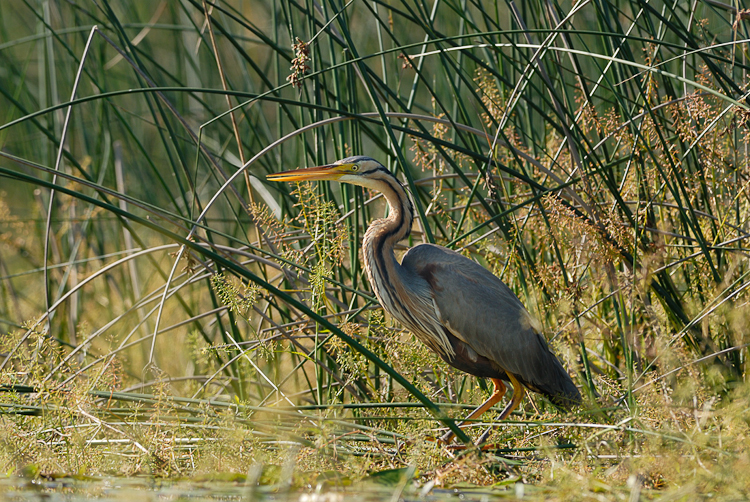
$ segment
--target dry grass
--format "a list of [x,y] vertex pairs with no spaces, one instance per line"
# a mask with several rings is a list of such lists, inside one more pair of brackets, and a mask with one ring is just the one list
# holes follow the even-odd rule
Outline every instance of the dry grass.
[[[385,6],[324,4],[316,14],[293,2],[282,2],[274,21],[258,26],[235,4],[209,6],[210,38],[201,1],[184,5],[116,10],[54,4],[47,13],[0,6],[0,45],[0,91],[10,105],[0,129],[0,323],[0,469],[10,477],[106,476],[233,481],[274,490],[354,490],[386,485],[386,497],[443,487],[462,487],[468,494],[567,499],[747,498],[748,434],[748,233],[750,167],[745,46],[735,26],[716,11],[650,10],[635,2],[617,4],[617,15],[588,4],[555,32],[560,13],[544,2],[530,2],[521,9],[440,3],[434,26],[409,2]],[[445,427],[430,410],[430,401],[457,419],[489,393],[486,383],[451,369],[382,312],[366,282],[359,245],[367,223],[386,211],[382,197],[351,187],[265,184],[265,173],[324,162],[353,153],[368,154],[389,164],[413,194],[420,215],[408,246],[427,240],[458,249],[503,279],[544,325],[546,335],[586,397],[583,406],[566,415],[534,395],[493,434],[489,451],[454,451],[429,440]],[[65,107],[82,56],[86,57],[68,128]],[[101,25],[84,53],[89,27],[80,15]],[[366,112],[411,113],[384,121]],[[468,433],[476,438],[487,424],[475,424]],[[65,151],[57,162],[63,128]]]

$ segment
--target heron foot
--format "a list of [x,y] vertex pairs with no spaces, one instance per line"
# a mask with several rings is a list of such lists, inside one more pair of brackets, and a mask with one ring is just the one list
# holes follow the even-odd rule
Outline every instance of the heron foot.
[[[525,389],[520,383],[514,387],[514,391],[512,399],[498,417],[497,422],[505,420],[510,414],[513,411],[518,407],[525,394]],[[486,442],[492,432],[500,424],[493,424],[480,436],[476,443],[477,447]]]
[[455,434],[449,429],[445,434],[438,439],[440,442],[447,446],[451,443],[453,438],[454,438]]
[[494,431],[495,427],[494,425],[488,428],[478,439],[476,443],[477,447],[482,445],[486,442],[490,435],[493,431]]
[[[465,420],[457,425],[460,429],[470,421],[478,418],[496,404],[501,401],[507,390],[505,385],[502,380],[494,378],[490,379],[493,382],[494,388],[493,392],[488,399],[477,408],[473,412],[467,416]],[[439,440],[446,445],[450,444],[454,436],[453,430],[448,430]]]

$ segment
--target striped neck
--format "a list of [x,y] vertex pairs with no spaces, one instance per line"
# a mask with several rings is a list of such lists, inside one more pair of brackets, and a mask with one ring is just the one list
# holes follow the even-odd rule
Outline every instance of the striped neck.
[[414,216],[413,207],[405,191],[389,171],[379,173],[369,186],[382,192],[388,202],[390,210],[388,217],[374,221],[365,234],[363,245],[365,266],[371,286],[383,308],[424,343],[449,360],[455,357],[455,353],[436,316],[435,305],[426,281],[397,262],[394,253],[395,244],[409,236]]
[[410,234],[413,218],[413,207],[405,191],[390,172],[380,172],[370,186],[383,193],[389,205],[390,211],[388,217],[374,221],[366,231],[363,241],[363,252],[365,267],[371,287],[384,309],[406,327],[416,332],[419,323],[415,320],[404,302],[413,296],[412,289],[405,277],[405,272],[402,267],[396,260],[394,253],[394,245]]
[[[414,218],[414,213],[412,204],[408,197],[406,192],[394,176],[389,173],[379,173],[378,183],[374,188],[384,194],[389,206],[389,213],[387,217],[375,221],[370,225],[365,234],[363,245],[365,249],[371,248],[377,252],[374,258],[387,257],[395,260],[393,249],[395,244],[409,236]],[[370,266],[383,265],[374,260],[369,260],[366,252],[365,259]]]

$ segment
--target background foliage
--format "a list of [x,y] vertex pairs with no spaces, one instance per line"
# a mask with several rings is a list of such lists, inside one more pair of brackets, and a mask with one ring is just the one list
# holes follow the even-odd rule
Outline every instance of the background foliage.
[[[261,0],[250,1],[64,2],[27,0],[0,3],[0,321],[3,331],[3,463],[9,474],[32,465],[41,472],[187,473],[264,466],[256,479],[284,483],[289,473],[332,470],[354,477],[385,467],[418,466],[423,478],[443,483],[523,478],[574,490],[683,490],[684,486],[746,494],[731,472],[747,465],[747,291],[748,136],[746,12],[719,1],[670,2],[618,1],[560,2]],[[544,325],[548,338],[588,398],[576,416],[561,417],[539,397],[494,436],[506,459],[488,454],[445,463],[451,453],[423,439],[442,414],[457,416],[486,395],[486,383],[453,371],[382,314],[365,277],[359,247],[367,223],[385,212],[383,198],[348,185],[290,186],[266,183],[266,173],[328,162],[353,154],[371,155],[392,169],[413,194],[419,216],[408,245],[432,241],[459,250],[500,276]],[[611,486],[597,477],[616,475]]]

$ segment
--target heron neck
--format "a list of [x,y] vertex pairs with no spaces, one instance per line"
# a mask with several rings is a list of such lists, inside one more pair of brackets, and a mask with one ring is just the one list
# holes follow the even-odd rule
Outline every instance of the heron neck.
[[395,244],[409,236],[414,218],[413,207],[403,187],[394,179],[388,178],[383,181],[383,186],[378,187],[388,202],[389,212],[387,217],[374,221],[367,230],[364,237],[364,244],[367,249],[368,244],[373,246],[377,256],[387,255],[394,258],[393,251]]
[[365,266],[371,286],[382,306],[387,312],[434,350],[448,358],[454,357],[455,353],[440,327],[425,308],[425,302],[430,302],[429,287],[426,281],[397,262],[393,250],[396,243],[409,236],[414,216],[412,205],[405,191],[395,179],[389,178],[382,184],[378,183],[377,188],[383,193],[389,205],[390,211],[388,217],[374,221],[365,234],[363,248]]
[[405,291],[402,266],[396,261],[393,249],[396,243],[405,238],[410,234],[413,217],[413,210],[412,205],[405,191],[395,178],[380,179],[376,188],[384,194],[389,206],[389,215],[385,218],[374,221],[369,227],[365,234],[363,241],[363,254],[365,266],[370,284],[383,307],[402,322],[406,322],[405,315],[399,308],[398,293]]

